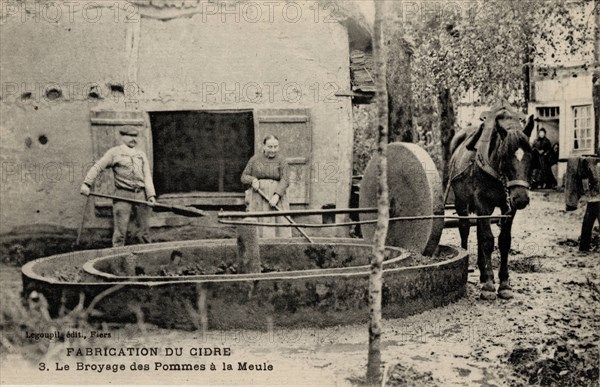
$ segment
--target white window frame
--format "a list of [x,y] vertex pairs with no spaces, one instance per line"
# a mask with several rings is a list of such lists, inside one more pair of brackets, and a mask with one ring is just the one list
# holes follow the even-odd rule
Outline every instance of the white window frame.
[[540,106],[538,107],[537,108],[537,114],[540,118],[551,119],[559,119],[560,117],[560,107],[558,106]]
[[[572,119],[571,124],[573,129],[571,139],[572,148],[574,153],[586,153],[593,152],[594,144],[593,110],[591,104],[584,104],[580,105],[575,105],[571,106]],[[576,138],[578,143],[577,148],[575,145]],[[585,145],[581,146],[583,140]]]

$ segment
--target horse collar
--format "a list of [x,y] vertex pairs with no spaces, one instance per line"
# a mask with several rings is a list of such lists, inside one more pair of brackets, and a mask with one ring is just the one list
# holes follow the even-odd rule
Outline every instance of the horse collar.
[[477,166],[489,175],[497,180],[503,183],[503,179],[501,175],[490,165],[489,160],[488,158],[484,156],[486,154],[482,152],[478,152],[476,156],[476,158]]

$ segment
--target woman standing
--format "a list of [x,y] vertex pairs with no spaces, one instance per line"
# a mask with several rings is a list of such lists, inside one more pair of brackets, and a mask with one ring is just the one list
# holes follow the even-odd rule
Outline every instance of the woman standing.
[[[250,159],[242,174],[241,180],[243,184],[251,186],[246,191],[246,205],[248,211],[273,211],[276,205],[283,210],[289,210],[289,205],[285,194],[289,184],[288,165],[285,159],[279,155],[279,139],[273,135],[269,135],[264,138],[262,152],[255,155]],[[265,238],[280,237],[291,238],[291,229],[288,227],[259,227],[259,236]],[[289,223],[282,217],[271,217],[267,218],[258,218],[260,222],[269,223]],[[268,201],[260,195],[259,189],[268,197]]]
[[552,145],[550,141],[546,136],[546,130],[542,127],[538,132],[538,137],[533,144],[533,148],[537,150],[539,155],[540,166],[539,170],[533,171],[534,183],[534,188],[549,188],[552,184],[553,176],[550,168],[549,157],[552,150]]

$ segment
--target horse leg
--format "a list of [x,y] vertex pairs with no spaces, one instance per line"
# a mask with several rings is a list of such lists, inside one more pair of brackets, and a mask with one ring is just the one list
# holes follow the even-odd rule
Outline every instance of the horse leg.
[[[508,218],[504,218],[502,223],[501,230],[499,237],[499,246],[501,261],[499,270],[499,274],[500,285],[498,291],[499,298],[508,299],[513,298],[512,289],[509,282],[508,263],[508,257],[511,247],[511,232],[513,217]],[[508,215],[514,215],[514,212]]]
[[496,297],[494,282],[494,276],[492,268],[491,257],[494,245],[494,238],[489,219],[478,219],[477,224],[478,252],[478,264],[480,271],[480,279],[483,284],[481,294],[481,298],[485,300],[494,300]]
[[[459,219],[459,230],[461,241],[461,247],[466,250],[468,250],[468,238],[470,230],[470,223],[469,219]],[[455,207],[456,211],[459,216],[468,216],[468,209],[466,204],[462,201],[456,200],[455,203]]]

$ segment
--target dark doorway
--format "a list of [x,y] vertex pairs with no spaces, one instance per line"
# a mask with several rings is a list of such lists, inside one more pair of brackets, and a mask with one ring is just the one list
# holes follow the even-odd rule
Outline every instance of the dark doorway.
[[240,181],[240,177],[247,162],[254,152],[254,124],[252,111],[233,112],[195,111],[171,111],[169,112],[149,112],[152,131],[154,168],[153,175],[157,194],[200,192],[243,192],[244,188]]

